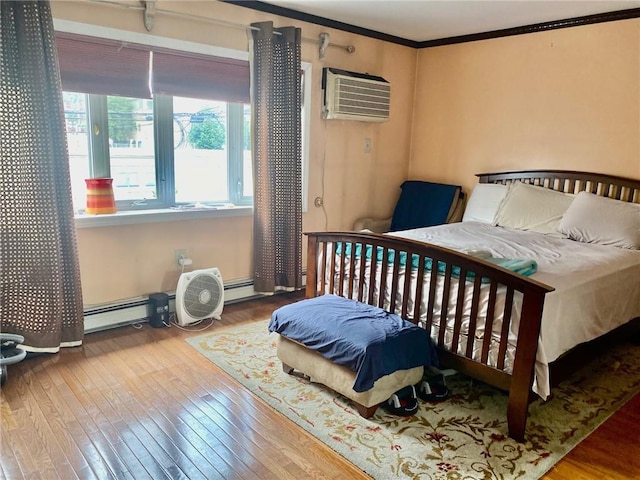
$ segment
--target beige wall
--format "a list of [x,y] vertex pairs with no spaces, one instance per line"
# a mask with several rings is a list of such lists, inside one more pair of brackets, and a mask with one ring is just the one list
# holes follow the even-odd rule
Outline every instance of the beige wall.
[[640,178],[640,20],[634,19],[420,50],[418,57],[416,96],[409,177],[461,183],[468,192],[476,182],[475,173],[490,171],[549,168],[594,171]]
[[[328,48],[324,62],[319,60],[317,44],[303,41],[303,60],[313,64],[309,180],[309,212],[304,214],[303,230],[342,229],[350,228],[356,218],[382,211],[388,215],[398,194],[398,186],[406,177],[408,169],[414,82],[417,52],[413,49],[271,15],[211,0],[206,1],[157,1],[157,8],[245,24],[257,21],[273,20],[276,26],[295,25],[302,27],[303,37],[316,39],[321,32],[329,32],[333,43],[356,45],[356,53],[350,54],[340,49]],[[174,249],[186,248],[194,262],[193,268],[219,267],[226,281],[250,278],[252,274],[252,217],[242,217],[83,229],[77,231],[85,305],[98,304],[147,294],[152,292],[174,290],[180,272],[174,268]],[[392,83],[391,120],[383,124],[341,121],[325,121],[321,119],[321,73],[323,65],[382,76]],[[155,35],[247,51],[246,31],[200,21],[171,17],[158,13],[152,33]],[[51,3],[55,18],[145,33],[141,12],[79,1],[68,2],[57,0]],[[327,217],[321,209],[313,207],[313,198],[323,195]],[[371,154],[364,154],[364,138],[372,138],[373,148]]]
[[[474,172],[511,169],[548,168],[589,170],[640,178],[640,19],[629,20],[418,50],[212,1],[157,2],[158,8],[246,24],[256,21],[274,20],[276,26],[299,25],[305,38],[317,38],[320,32],[329,31],[333,43],[356,45],[357,53],[350,55],[340,49],[328,48],[325,61],[319,61],[316,44],[303,42],[303,60],[313,64],[309,186],[309,212],[304,214],[303,230],[349,229],[356,218],[374,214],[390,214],[398,194],[398,185],[408,177],[462,184],[470,192],[475,182]],[[186,247],[197,268],[219,266],[226,281],[252,277],[252,217],[240,217],[77,230],[85,304],[94,304],[174,289],[179,275],[173,264],[173,250]],[[392,85],[391,120],[383,124],[322,120],[320,113],[320,78],[323,65],[384,76]],[[174,18],[158,14],[153,31],[156,35],[241,50],[248,48],[245,31],[198,21]],[[83,2],[56,1],[51,5],[57,18],[145,33],[140,12]],[[327,214],[312,205],[315,196],[323,196]],[[372,154],[363,153],[364,138],[372,138]]]

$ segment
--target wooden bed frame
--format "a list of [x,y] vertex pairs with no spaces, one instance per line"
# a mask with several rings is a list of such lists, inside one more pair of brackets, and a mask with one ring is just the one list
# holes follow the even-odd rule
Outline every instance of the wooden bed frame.
[[[328,292],[385,308],[413,321],[426,316],[425,328],[432,333],[434,317],[433,309],[436,302],[436,276],[444,277],[444,286],[440,300],[445,317],[448,305],[455,305],[455,317],[452,343],[445,349],[444,328],[440,329],[436,340],[442,364],[469,376],[509,392],[507,415],[509,436],[518,441],[524,441],[528,407],[530,399],[545,295],[555,289],[532,279],[519,275],[477,258],[434,245],[400,238],[369,233],[345,232],[308,232],[308,252],[306,297],[314,297]],[[628,202],[640,203],[640,180],[583,172],[551,170],[477,174],[480,183],[509,183],[519,181],[568,193],[588,192]],[[469,339],[476,333],[481,281],[489,281],[489,302],[485,331],[489,331],[494,318],[502,313],[503,319],[496,367],[490,366],[488,361],[489,335],[482,339],[481,361],[472,360],[473,342],[468,342],[465,354],[453,353],[461,343],[462,305],[465,293],[472,299],[469,326]],[[393,262],[356,262],[356,245],[382,252],[382,258],[387,258],[389,251],[406,252],[408,259],[417,254],[419,266],[428,258],[445,264],[444,273],[439,273],[435,267],[429,271],[407,263],[406,268],[415,269],[417,280],[412,288],[409,275],[405,275],[401,285],[399,278],[400,265],[399,254],[394,255]],[[518,291],[522,294],[519,329],[516,344],[516,352],[511,373],[505,372],[505,360],[514,296]],[[473,281],[463,282],[465,288],[460,288],[456,298],[451,298],[450,289],[453,266],[460,267],[459,278],[467,278],[469,271],[475,274]],[[578,367],[570,362],[556,361],[561,367],[550,373],[554,385]],[[363,286],[366,274],[379,282],[378,291],[390,290],[390,304],[384,305],[384,295],[374,295],[374,289]],[[503,311],[496,312],[496,293],[499,287],[506,287],[506,299]],[[427,301],[422,301],[422,286],[425,274],[432,276]],[[327,252],[334,252],[338,244],[346,246],[344,255],[331,255],[327,262]],[[413,310],[409,310],[407,300],[411,294],[415,298]],[[364,299],[363,291],[369,292]]]

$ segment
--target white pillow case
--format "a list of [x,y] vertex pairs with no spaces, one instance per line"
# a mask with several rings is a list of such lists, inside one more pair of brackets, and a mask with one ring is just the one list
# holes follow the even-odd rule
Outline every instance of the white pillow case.
[[635,204],[599,196],[588,192],[580,192],[565,214],[559,225],[560,231],[570,238],[581,242],[608,245],[631,249],[640,249],[640,204]]
[[522,230],[527,230],[560,237],[564,236],[558,231],[560,220],[575,198],[573,194],[567,194],[542,187],[515,181],[510,187],[496,215],[495,225]]
[[476,184],[466,206],[462,221],[464,222],[473,221],[493,224],[495,219],[496,214],[508,190],[507,185],[497,184]]

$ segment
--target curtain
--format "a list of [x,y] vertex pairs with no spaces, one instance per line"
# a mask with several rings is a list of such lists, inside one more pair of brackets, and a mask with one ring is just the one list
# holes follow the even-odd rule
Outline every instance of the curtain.
[[63,106],[51,11],[48,1],[3,2],[0,6],[0,274],[0,327],[2,332],[15,333],[25,336],[24,349],[36,352],[57,352],[60,347],[81,345],[84,335],[82,297],[73,212]]
[[277,290],[292,290],[302,288],[302,168],[301,141],[301,30],[293,27],[274,28],[271,22],[252,23],[251,37],[250,60],[251,80],[254,192],[254,287],[257,292],[271,293]]

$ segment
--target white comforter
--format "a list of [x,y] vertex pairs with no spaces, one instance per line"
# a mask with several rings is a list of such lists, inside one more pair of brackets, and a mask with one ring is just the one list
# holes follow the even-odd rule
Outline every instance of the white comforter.
[[596,338],[635,318],[640,316],[640,251],[583,243],[536,233],[509,229],[476,222],[465,222],[391,233],[389,235],[426,242],[465,252],[474,251],[487,252],[496,257],[519,259],[534,259],[538,265],[538,271],[531,277],[556,289],[547,295],[543,314],[533,390],[546,400],[550,392],[548,364],[576,345]]

